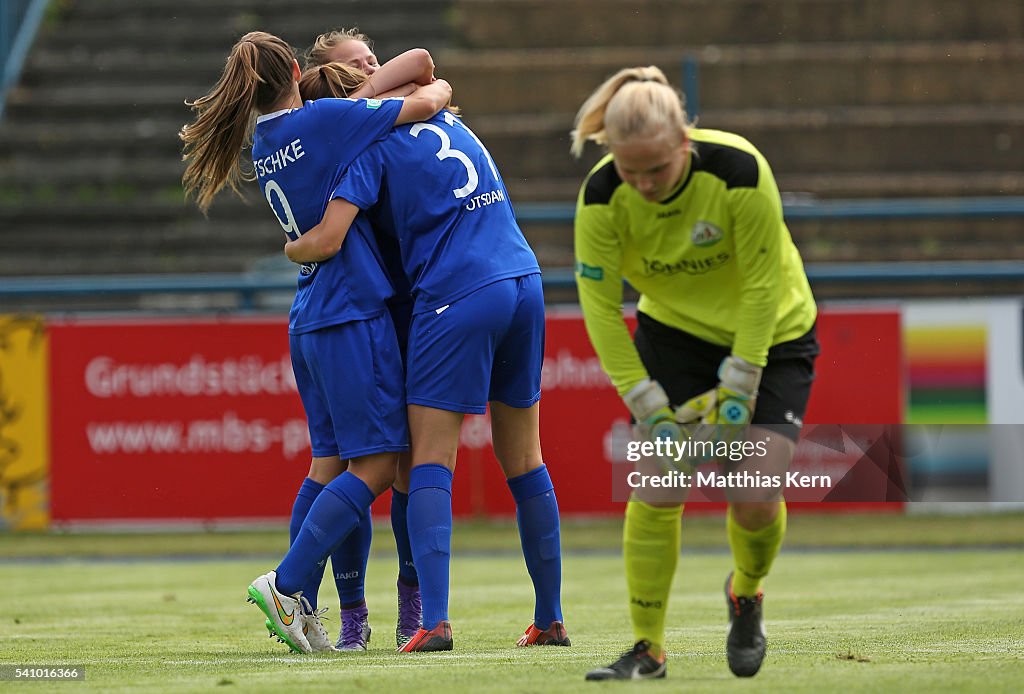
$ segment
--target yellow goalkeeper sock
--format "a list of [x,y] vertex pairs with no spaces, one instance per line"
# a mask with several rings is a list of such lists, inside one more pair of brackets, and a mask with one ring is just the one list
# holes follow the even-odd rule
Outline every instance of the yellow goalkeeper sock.
[[769,525],[757,530],[748,530],[739,525],[734,519],[732,506],[729,507],[727,517],[727,533],[735,564],[735,569],[732,581],[732,591],[734,595],[750,597],[754,596],[760,591],[763,578],[767,575],[775,558],[779,553],[786,530],[787,515],[785,502],[780,502],[777,516]]
[[630,613],[636,641],[646,640],[651,642],[654,657],[659,657],[663,649],[665,625],[669,594],[680,551],[682,505],[671,507],[655,507],[633,499],[627,506],[624,528],[624,555],[630,603]]

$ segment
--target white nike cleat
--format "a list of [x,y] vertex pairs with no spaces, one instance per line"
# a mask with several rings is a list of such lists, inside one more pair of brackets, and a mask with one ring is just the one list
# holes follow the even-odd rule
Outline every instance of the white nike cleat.
[[255,579],[248,589],[248,602],[256,604],[266,616],[269,629],[295,653],[311,653],[312,649],[309,642],[303,632],[304,623],[302,606],[299,601],[300,593],[290,596],[283,594],[276,589],[276,571],[271,571]]
[[328,611],[327,607],[313,610],[307,599],[301,595],[299,599],[303,608],[302,617],[304,622],[303,632],[313,652],[334,652],[338,650],[333,644],[329,635],[320,618]]

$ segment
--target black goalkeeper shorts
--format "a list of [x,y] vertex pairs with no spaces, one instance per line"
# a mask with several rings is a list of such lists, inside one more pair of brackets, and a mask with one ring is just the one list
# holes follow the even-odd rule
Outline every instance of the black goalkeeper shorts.
[[[731,348],[710,343],[684,331],[663,324],[638,311],[638,325],[634,339],[640,357],[651,378],[664,388],[673,407],[677,407],[692,398],[715,387],[718,382],[717,372],[722,360],[731,353]],[[772,346],[768,352],[751,423],[776,432],[794,441],[798,440],[814,376],[814,362],[820,350],[814,325],[808,332],[797,339]]]

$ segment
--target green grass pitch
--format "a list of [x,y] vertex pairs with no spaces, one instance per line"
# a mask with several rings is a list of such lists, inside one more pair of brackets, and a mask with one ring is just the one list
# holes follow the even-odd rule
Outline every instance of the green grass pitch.
[[[130,536],[148,545],[150,557],[121,536],[0,536],[0,583],[4,588],[0,625],[0,665],[84,665],[86,681],[61,683],[1,683],[2,691],[161,692],[410,691],[426,687],[442,692],[753,691],[819,692],[1018,691],[1024,678],[1024,552],[1021,516],[960,520],[959,526],[990,529],[974,538],[948,533],[945,540],[923,541],[956,520],[813,518],[791,516],[793,542],[784,550],[765,588],[770,651],[760,675],[749,681],[731,676],[724,658],[725,608],[720,586],[730,566],[720,519],[698,519],[684,529],[684,546],[669,607],[669,679],[660,682],[584,683],[585,671],[608,662],[631,645],[621,559],[616,550],[617,523],[566,527],[563,602],[574,647],[517,649],[513,645],[532,615],[532,592],[511,526],[456,528],[451,607],[456,651],[444,654],[394,654],[395,560],[387,551],[390,531],[378,527],[368,577],[367,595],[374,632],[369,653],[297,656],[266,636],[260,611],[244,602],[247,582],[276,564],[282,533],[224,534]],[[851,549],[855,538],[889,527],[889,542]],[[324,583],[320,605],[331,605],[329,629],[338,630],[335,588]],[[258,556],[245,549],[255,537],[271,548]]]

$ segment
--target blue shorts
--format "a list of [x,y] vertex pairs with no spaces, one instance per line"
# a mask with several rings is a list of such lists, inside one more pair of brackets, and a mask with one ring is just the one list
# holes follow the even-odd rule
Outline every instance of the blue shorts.
[[297,386],[307,417],[313,457],[341,456],[342,460],[376,453],[408,450],[408,429],[404,393],[402,363],[391,317],[384,313],[374,318],[350,322],[290,336],[290,353]]
[[544,301],[540,274],[531,274],[516,278],[504,279],[482,287],[442,308],[414,315],[410,329],[407,363],[407,403],[471,414],[485,413],[487,401],[498,401],[512,407],[527,408],[539,401],[545,336]]
[[414,305],[414,298],[410,295],[397,295],[386,302],[397,336],[403,367],[406,363],[409,332]]

